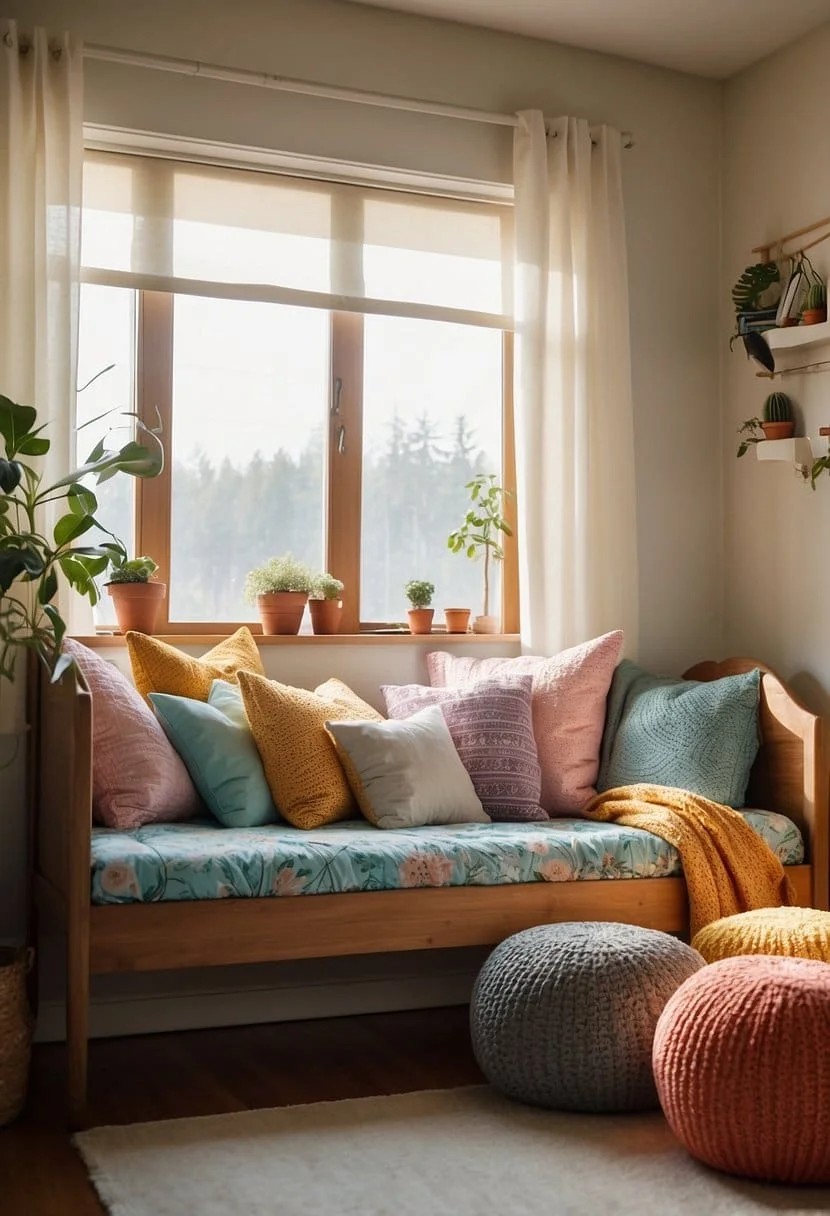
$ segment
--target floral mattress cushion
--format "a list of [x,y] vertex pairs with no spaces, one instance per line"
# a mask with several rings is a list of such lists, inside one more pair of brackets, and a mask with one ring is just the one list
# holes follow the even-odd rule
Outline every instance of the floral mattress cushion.
[[[288,896],[429,887],[660,877],[682,873],[677,850],[651,833],[610,823],[596,823],[581,819],[559,819],[547,822],[481,824],[473,823],[379,831],[362,820],[338,822],[309,832],[281,823],[255,828],[225,828],[207,821],[147,825],[132,831],[93,828],[91,862],[92,902],[102,904],[271,896]],[[801,864],[805,853],[797,826],[783,815],[746,809],[741,813],[785,864]]]

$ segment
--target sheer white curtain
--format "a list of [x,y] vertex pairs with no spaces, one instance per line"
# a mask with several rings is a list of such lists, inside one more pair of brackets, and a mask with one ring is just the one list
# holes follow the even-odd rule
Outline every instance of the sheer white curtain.
[[[82,47],[68,35],[50,36],[45,30],[19,31],[14,21],[0,21],[0,393],[22,403],[37,405],[40,420],[48,422],[52,449],[44,461],[46,476],[65,474],[72,466],[77,335],[82,161]],[[0,937],[19,938],[24,922],[25,843],[23,748],[16,740],[24,720],[24,667],[13,688],[3,681],[0,692],[0,816]]]
[[608,127],[590,130],[586,121],[562,118],[547,133],[541,112],[521,112],[514,142],[516,273],[516,427],[522,644],[525,649],[548,654],[614,628],[625,629],[627,653],[636,654],[638,618],[636,502],[628,313],[627,268],[621,178],[621,135]]

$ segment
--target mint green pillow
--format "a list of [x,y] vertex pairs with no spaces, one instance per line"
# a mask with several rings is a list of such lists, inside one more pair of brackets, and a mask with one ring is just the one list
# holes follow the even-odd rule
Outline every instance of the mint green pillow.
[[737,808],[744,805],[749,776],[760,742],[758,719],[760,672],[756,670],[708,682],[686,681],[652,675],[626,659],[616,669],[609,694],[597,786],[599,791],[644,782],[689,790],[721,804]]
[[265,777],[261,761],[239,698],[240,718],[230,703],[232,699],[222,694],[214,698],[212,687],[210,703],[162,693],[150,693],[149,697],[161,726],[186,766],[201,798],[224,827],[256,827],[277,821],[278,817]]

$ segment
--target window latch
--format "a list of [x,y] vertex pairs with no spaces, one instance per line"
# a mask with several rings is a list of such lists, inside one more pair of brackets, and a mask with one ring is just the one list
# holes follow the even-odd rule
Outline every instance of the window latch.
[[340,400],[343,384],[341,377],[337,377],[334,382],[333,400],[332,403],[331,412],[334,417],[340,414]]
[[345,451],[345,441],[346,429],[342,422],[338,428],[337,439],[337,448],[338,454],[343,454]]

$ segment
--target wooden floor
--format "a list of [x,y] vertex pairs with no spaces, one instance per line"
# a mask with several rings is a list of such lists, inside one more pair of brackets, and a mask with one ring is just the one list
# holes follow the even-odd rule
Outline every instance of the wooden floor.
[[[466,1007],[96,1041],[90,1048],[90,1125],[119,1124],[432,1088],[449,1088],[482,1080],[470,1052]],[[35,1048],[29,1104],[21,1120],[0,1132],[0,1210],[4,1216],[99,1216],[103,1212],[63,1124],[62,1096],[64,1048],[50,1045]]]

